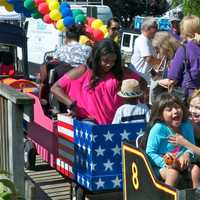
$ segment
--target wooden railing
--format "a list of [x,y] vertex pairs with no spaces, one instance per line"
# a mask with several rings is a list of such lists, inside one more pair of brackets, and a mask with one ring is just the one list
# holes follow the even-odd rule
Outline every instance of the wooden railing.
[[0,84],[0,170],[6,170],[10,175],[11,179],[14,183],[19,193],[23,196],[25,195],[24,188],[25,188],[24,179],[24,141],[23,124],[23,120],[29,121],[32,120],[33,114],[33,107],[34,99],[25,94],[19,92],[15,89],[3,84]]

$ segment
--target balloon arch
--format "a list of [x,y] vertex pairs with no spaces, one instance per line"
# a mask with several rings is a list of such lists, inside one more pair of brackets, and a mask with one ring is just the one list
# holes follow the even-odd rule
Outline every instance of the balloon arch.
[[108,30],[106,26],[102,20],[91,17],[87,17],[82,10],[78,9],[71,9],[70,4],[66,2],[61,2],[61,3],[57,0],[0,0],[0,6],[4,6],[6,10],[10,12],[13,11],[23,14],[26,17],[31,17],[35,19],[41,18],[45,23],[54,25],[57,30],[62,31],[67,31],[67,29],[75,24],[82,24],[85,26],[85,30],[89,38],[81,36],[83,42],[90,38],[94,41],[99,41],[108,36]]

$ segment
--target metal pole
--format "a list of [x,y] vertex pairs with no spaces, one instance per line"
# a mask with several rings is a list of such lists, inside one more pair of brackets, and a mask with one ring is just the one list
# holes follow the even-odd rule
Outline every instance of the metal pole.
[[145,3],[146,3],[145,8],[146,6],[145,11],[146,9],[146,14],[148,17],[148,0],[146,0]]

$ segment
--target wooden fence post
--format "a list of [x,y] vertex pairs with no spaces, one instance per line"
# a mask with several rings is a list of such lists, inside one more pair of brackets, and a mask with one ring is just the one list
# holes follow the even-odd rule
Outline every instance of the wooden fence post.
[[14,104],[10,101],[8,101],[8,126],[9,146],[13,148],[9,148],[9,169],[11,177],[11,179],[17,186],[17,188],[24,197],[24,186],[25,188],[24,181],[24,170],[21,169],[24,169],[24,150],[23,123],[23,110],[20,109],[19,106]]
[[25,195],[24,157],[24,143],[23,124],[23,120],[30,121],[33,117],[33,109],[34,99],[26,94],[19,92],[15,89],[3,84],[0,84],[0,132],[0,169],[8,171],[10,175],[11,179],[14,183],[19,194],[24,197]]

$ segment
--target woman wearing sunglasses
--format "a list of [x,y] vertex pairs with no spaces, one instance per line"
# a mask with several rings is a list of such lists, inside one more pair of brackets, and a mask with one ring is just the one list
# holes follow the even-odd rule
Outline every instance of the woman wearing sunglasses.
[[[200,137],[200,89],[196,90],[195,89],[191,96],[189,100],[189,104],[190,118],[191,119],[193,124],[194,130],[195,135],[196,143],[199,143]],[[181,135],[179,134],[177,134],[174,136],[169,137],[169,141],[174,144],[177,145],[181,145],[192,150],[195,153],[199,155],[200,155],[200,147],[198,147],[192,144]]]
[[109,38],[113,40],[114,41],[119,44],[120,42],[120,37],[119,33],[120,27],[120,23],[119,19],[114,17],[114,18],[109,19],[107,25],[108,29],[108,33],[107,38]]

